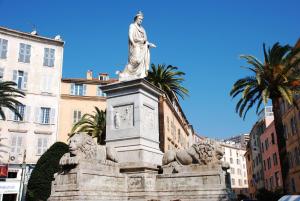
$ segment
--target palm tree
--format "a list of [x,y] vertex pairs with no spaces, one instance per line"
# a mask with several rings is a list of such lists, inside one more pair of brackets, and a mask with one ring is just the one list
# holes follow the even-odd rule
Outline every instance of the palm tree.
[[3,81],[5,82],[0,82],[0,116],[4,121],[6,118],[3,108],[7,108],[13,112],[22,120],[23,117],[22,116],[19,112],[17,108],[18,105],[22,105],[21,104],[16,98],[20,98],[19,97],[23,98],[25,95],[25,93],[14,87],[17,85],[15,82],[9,81]]
[[267,52],[264,43],[263,45],[264,59],[263,63],[251,55],[242,55],[241,58],[245,59],[250,66],[245,68],[249,70],[254,74],[238,80],[234,84],[230,94],[233,98],[240,94],[242,95],[236,106],[236,112],[245,119],[248,110],[256,104],[256,112],[257,114],[262,103],[267,104],[268,100],[272,101],[274,116],[274,123],[277,136],[277,140],[281,165],[282,169],[283,187],[286,188],[285,181],[288,171],[288,164],[286,154],[284,131],[280,109],[280,104],[282,100],[296,106],[295,95],[300,93],[300,70],[298,67],[300,60],[295,57],[299,53],[299,49],[294,49],[288,45],[282,46],[278,43],[275,43],[271,49],[269,48]]
[[100,144],[104,145],[105,144],[106,132],[106,112],[102,110],[101,110],[97,107],[95,107],[95,109],[94,114],[84,114],[80,120],[76,123],[74,125],[71,132],[70,137],[74,135],[74,133],[79,132],[84,132],[93,137],[93,138],[97,138],[97,143]]
[[185,73],[177,70],[179,68],[171,65],[166,66],[165,64],[158,64],[157,67],[153,64],[151,64],[151,69],[148,73],[148,75],[146,78],[149,82],[156,86],[165,92],[170,99],[171,100],[178,97],[179,95],[183,100],[185,95],[188,95],[188,90],[182,86],[181,85],[184,80],[183,75],[184,77]]

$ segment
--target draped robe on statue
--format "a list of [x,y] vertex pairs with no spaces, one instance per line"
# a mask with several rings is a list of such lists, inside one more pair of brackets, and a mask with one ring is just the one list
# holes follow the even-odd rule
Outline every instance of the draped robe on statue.
[[147,76],[147,73],[149,69],[150,61],[150,53],[147,38],[146,32],[142,26],[139,26],[134,23],[130,25],[129,30],[129,48],[128,63],[125,68],[125,69],[122,73],[122,77],[125,78],[125,77],[130,79],[135,78],[143,78]]

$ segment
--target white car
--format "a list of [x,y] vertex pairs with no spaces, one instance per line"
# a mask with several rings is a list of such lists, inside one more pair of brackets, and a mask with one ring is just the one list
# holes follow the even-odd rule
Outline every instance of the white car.
[[300,201],[300,195],[286,195],[282,197],[277,201]]

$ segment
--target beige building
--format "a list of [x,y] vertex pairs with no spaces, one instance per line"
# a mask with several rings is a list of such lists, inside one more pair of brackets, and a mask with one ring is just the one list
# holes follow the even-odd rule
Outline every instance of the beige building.
[[[36,163],[40,156],[57,140],[58,122],[58,110],[60,91],[60,83],[62,71],[64,42],[57,36],[53,39],[40,36],[34,31],[31,33],[27,33],[0,27],[0,81],[13,81],[17,83],[17,88],[25,92],[26,97],[19,101],[23,104],[17,106],[19,111],[23,117],[22,121],[12,112],[6,108],[5,112],[7,121],[0,120],[0,134],[1,138],[6,138],[0,143],[7,146],[1,146],[2,156],[2,163],[9,163],[9,178],[5,182],[1,182],[0,199],[9,199],[13,196],[17,196],[19,188],[11,180],[15,181],[19,179],[21,174],[20,165],[23,161],[27,164],[27,169]],[[21,183],[17,181],[17,185]],[[8,190],[10,194],[6,194]]]
[[100,86],[111,83],[118,81],[117,80],[109,78],[109,75],[104,73],[100,73],[97,78],[93,78],[93,74],[92,71],[88,71],[86,77],[87,78],[63,78],[61,82],[61,91],[60,108],[59,123],[60,121],[59,129],[59,133],[58,140],[63,142],[67,142],[68,136],[74,124],[81,119],[82,116],[87,113],[92,114],[95,110],[95,106],[102,110],[106,110],[106,95],[101,91]]
[[231,186],[236,195],[242,194],[247,195],[248,195],[248,185],[247,170],[245,154],[246,150],[244,149],[240,143],[236,143],[232,141],[228,141],[224,142],[220,142],[224,152],[224,156],[223,156],[222,160],[230,164],[230,168],[228,172],[230,172],[231,182]]
[[167,150],[176,149],[186,148],[190,146],[193,141],[193,133],[194,135],[193,127],[189,123],[182,110],[178,101],[176,100],[171,103],[170,99],[165,95],[160,98],[159,107],[159,118],[160,148],[162,152],[166,152]]

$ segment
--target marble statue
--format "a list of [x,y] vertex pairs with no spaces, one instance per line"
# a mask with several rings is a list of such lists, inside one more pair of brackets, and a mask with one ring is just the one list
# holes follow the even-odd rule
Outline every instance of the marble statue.
[[128,63],[125,68],[123,72],[118,72],[119,76],[119,80],[122,81],[146,77],[149,69],[150,63],[150,53],[149,49],[152,48],[156,47],[155,45],[149,42],[148,41],[145,29],[141,26],[143,18],[143,14],[140,10],[140,12],[138,12],[134,18],[134,22],[129,26],[129,44]]
[[193,164],[206,165],[213,163],[222,163],[221,160],[224,154],[221,147],[218,143],[211,141],[204,141],[192,145],[192,146],[187,149],[175,151],[176,150],[170,150],[165,153],[163,157],[163,162],[162,160],[163,165],[167,165],[171,163],[175,163],[181,165],[189,165]]
[[109,161],[110,162],[117,163],[118,161],[117,152],[111,147],[107,146],[97,145],[93,138],[90,136],[84,133],[76,133],[70,138],[69,143],[69,153],[64,154],[60,160],[59,164],[62,166],[74,165],[78,165],[82,160],[89,161],[95,163],[105,163]]

